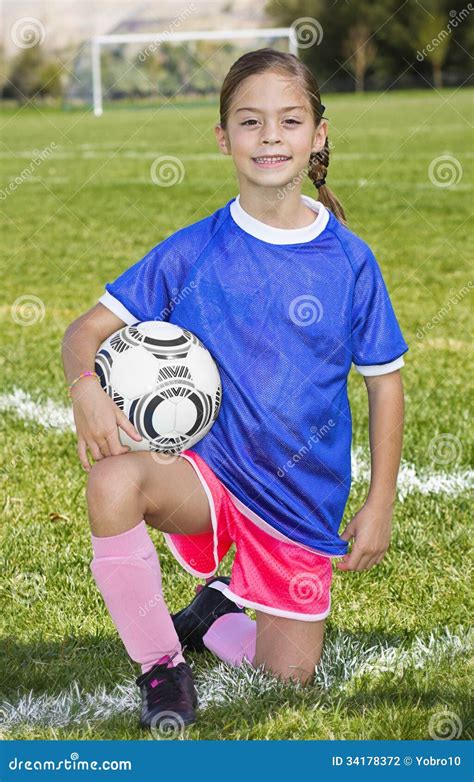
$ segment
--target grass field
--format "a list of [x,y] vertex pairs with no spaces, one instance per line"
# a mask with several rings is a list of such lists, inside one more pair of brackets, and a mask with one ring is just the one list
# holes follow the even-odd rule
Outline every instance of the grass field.
[[[345,574],[335,570],[323,657],[312,687],[285,684],[250,667],[231,669],[210,654],[188,657],[195,672],[201,707],[197,723],[185,732],[188,739],[422,739],[472,736],[469,682],[472,674],[469,502],[472,446],[469,407],[470,302],[472,245],[467,224],[472,207],[472,89],[325,96],[333,149],[328,181],[346,208],[351,229],[368,241],[381,265],[409,350],[402,372],[406,397],[406,425],[399,500],[394,515],[392,544],[381,565],[367,572]],[[215,211],[238,192],[231,159],[218,155],[212,129],[218,109],[165,107],[154,110],[114,110],[97,119],[84,111],[61,112],[30,107],[3,112],[0,195],[5,213],[2,244],[2,395],[0,399],[3,449],[3,664],[1,687],[4,738],[151,738],[137,729],[138,691],[133,680],[140,670],[128,658],[90,574],[91,550],[85,498],[86,476],[78,462],[61,361],[61,340],[68,324],[97,301],[105,285],[170,233]],[[353,371],[349,379],[354,435],[354,483],[343,523],[357,511],[365,498],[369,462],[366,391],[362,377]],[[190,599],[197,581],[180,569],[159,532],[152,530],[162,564],[165,594],[172,612]],[[185,168],[184,181],[169,188],[152,184],[149,169],[158,155],[178,156]],[[41,163],[32,164],[34,155],[48,148],[53,150]],[[228,553],[221,572],[230,573],[233,552]],[[303,192],[316,195],[308,179]]]

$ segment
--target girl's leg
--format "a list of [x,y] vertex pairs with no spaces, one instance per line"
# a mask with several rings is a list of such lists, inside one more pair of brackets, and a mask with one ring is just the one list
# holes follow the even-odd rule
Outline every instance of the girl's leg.
[[280,678],[297,680],[303,683],[308,682],[313,676],[315,667],[319,662],[322,650],[324,633],[325,619],[312,622],[283,618],[257,611],[257,620],[252,620],[245,614],[227,614],[217,619],[203,638],[204,645],[221,659],[238,667],[245,658],[255,666],[262,665]]
[[155,462],[150,453],[135,452],[109,457],[94,464],[89,474],[87,497],[94,557],[91,563],[91,570],[113,621],[130,657],[141,664],[143,673],[168,655],[172,657],[175,665],[184,660],[180,643],[163,597],[159,559],[156,550],[146,527],[147,522],[164,531],[197,534],[212,530],[208,500],[194,469],[185,459],[171,457],[167,463],[160,456],[160,463]]
[[257,630],[256,621],[251,619],[246,613],[227,613],[215,620],[203,637],[204,646],[222,660],[237,667],[246,659],[252,664],[254,660],[256,649],[256,640]]
[[324,637],[325,619],[317,621],[304,621],[275,616],[257,611],[257,628],[256,651],[254,662],[256,666],[263,664],[276,675],[284,679],[292,678],[303,683],[309,682],[315,671],[315,667],[319,662],[322,652]]
[[161,455],[158,463],[149,452],[132,452],[115,456],[109,456],[95,463],[90,470],[87,488],[87,497],[90,524],[93,534],[98,537],[116,535],[126,531],[144,520],[150,525],[165,532],[193,535],[212,531],[209,503],[201,482],[191,464],[184,458]]

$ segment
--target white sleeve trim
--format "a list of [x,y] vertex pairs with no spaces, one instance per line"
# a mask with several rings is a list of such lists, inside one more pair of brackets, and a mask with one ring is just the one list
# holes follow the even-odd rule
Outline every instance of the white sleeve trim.
[[110,310],[128,325],[132,325],[140,321],[121,303],[121,302],[109,293],[107,290],[98,300],[100,302]]
[[374,365],[358,365],[354,364],[355,369],[361,374],[365,376],[374,376],[386,374],[396,370],[404,366],[405,363],[402,355],[397,358],[389,363]]

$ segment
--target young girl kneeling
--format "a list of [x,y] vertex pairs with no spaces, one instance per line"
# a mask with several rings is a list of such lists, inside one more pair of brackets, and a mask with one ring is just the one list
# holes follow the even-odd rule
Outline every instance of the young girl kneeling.
[[[342,207],[326,184],[329,162],[328,126],[316,81],[307,67],[293,55],[265,49],[247,53],[235,62],[223,82],[216,138],[222,153],[233,157],[240,193],[207,217],[174,232],[110,284],[95,306],[69,326],[63,342],[65,373],[71,389],[80,460],[89,474],[87,496],[93,553],[92,573],[130,657],[142,667],[137,682],[142,694],[141,726],[152,727],[173,716],[182,725],[194,722],[197,699],[191,670],[182,651],[207,649],[235,666],[245,659],[282,677],[310,683],[321,654],[325,621],[329,613],[333,558],[339,570],[365,571],[380,562],[389,546],[403,429],[402,355],[407,351],[378,263],[368,245],[348,228]],[[139,433],[90,373],[99,344],[123,325],[156,319],[169,321],[194,333],[211,353],[219,367],[223,388],[222,407],[210,432],[192,448],[177,456],[130,450],[119,442],[117,426],[139,441]],[[352,364],[364,376],[369,402],[372,476],[366,501],[340,535],[339,530],[351,484],[351,418],[346,381]],[[163,598],[160,562],[146,525],[160,529],[176,559],[192,575],[207,579],[190,605],[171,617]],[[237,546],[230,578],[215,575],[232,542]],[[306,175],[317,188],[319,200],[300,194]],[[255,609],[256,622],[247,615],[246,608]],[[87,448],[95,462],[91,469]]]

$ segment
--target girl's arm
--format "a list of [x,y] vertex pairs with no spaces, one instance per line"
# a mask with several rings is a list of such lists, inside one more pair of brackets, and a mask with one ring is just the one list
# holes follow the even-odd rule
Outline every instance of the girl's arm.
[[[65,378],[69,384],[82,372],[88,370],[94,370],[96,352],[102,341],[114,331],[124,324],[116,315],[109,311],[101,303],[85,313],[68,326],[65,332],[62,345],[62,356]],[[85,382],[96,385],[98,379],[90,378],[80,382],[81,386]],[[78,333],[80,338],[75,339]]]
[[403,437],[404,403],[402,380],[400,370],[388,374],[372,377],[365,377],[369,406],[369,435],[371,454],[371,481],[367,499],[382,507],[392,507],[396,498],[396,485],[401,456]]
[[[133,440],[142,441],[141,436],[123,412],[103,390],[96,377],[82,377],[72,388],[71,395],[77,438],[77,452],[83,468],[89,473],[91,468],[87,453],[88,449],[95,462],[108,456],[124,454],[130,450],[127,446],[121,446],[117,427],[122,428]],[[98,303],[69,326],[64,335],[62,345],[62,356],[65,378],[69,384],[85,370],[94,370],[96,353],[102,342],[125,323],[102,304]]]
[[352,550],[336,566],[342,570],[365,570],[380,562],[390,544],[392,515],[396,494],[396,484],[402,451],[404,412],[404,399],[400,370],[388,374],[372,377],[365,376],[369,405],[369,434],[371,454],[371,478],[369,490],[365,503],[349,523],[341,535],[344,540],[354,539]]

